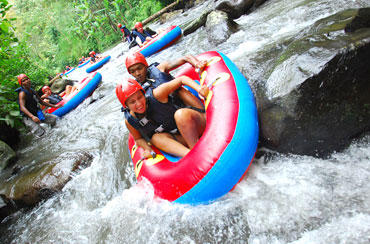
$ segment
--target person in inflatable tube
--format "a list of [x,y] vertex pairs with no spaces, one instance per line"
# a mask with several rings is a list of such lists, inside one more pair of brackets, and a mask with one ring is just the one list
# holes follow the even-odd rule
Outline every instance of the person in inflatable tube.
[[157,34],[157,33],[152,34],[147,31],[148,30],[144,30],[143,25],[141,22],[137,22],[134,27],[136,28],[132,31],[132,33],[135,38],[136,43],[141,47],[148,41],[152,40]]
[[90,62],[91,64],[96,62],[100,60],[102,58],[101,55],[95,53],[95,51],[91,51],[89,54],[90,58]]
[[20,87],[15,90],[18,92],[18,101],[20,112],[23,118],[22,120],[26,127],[34,134],[38,137],[44,136],[45,132],[44,128],[41,127],[40,123],[42,122],[54,126],[56,122],[57,116],[50,114],[44,114],[39,107],[38,102],[45,106],[57,108],[61,107],[61,105],[56,105],[48,103],[43,101],[39,95],[31,88],[31,81],[28,76],[24,74],[21,74],[17,77]]
[[66,97],[73,92],[76,88],[75,86],[67,85],[64,91],[58,94],[52,92],[50,87],[45,85],[42,89],[43,94],[41,97],[45,103],[46,102],[47,102],[51,104],[56,104],[63,100],[63,96]]
[[[169,72],[174,69],[184,64],[184,63],[188,63],[201,70],[206,66],[207,62],[204,60],[199,60],[192,55],[187,55],[180,58],[174,61],[165,61],[161,63],[154,63],[149,66],[145,58],[141,53],[137,52],[130,52],[127,56],[125,62],[126,67],[129,74],[130,74],[142,85],[145,91],[149,87],[157,88],[161,84],[173,80],[174,78]],[[175,100],[180,99],[185,105],[200,109],[204,109],[203,103],[197,98],[188,90],[182,87],[180,87],[173,95]]]
[[156,157],[149,144],[150,143],[166,153],[181,157],[185,156],[194,146],[205,130],[206,124],[206,114],[190,108],[177,108],[171,101],[170,94],[182,86],[186,85],[194,89],[203,97],[208,96],[209,88],[205,85],[201,86],[190,78],[186,76],[181,76],[154,88],[149,88],[146,93],[137,81],[129,78],[116,86],[116,94],[123,107],[128,111],[125,115],[125,122],[126,126],[135,139],[136,144],[144,149],[145,158]]

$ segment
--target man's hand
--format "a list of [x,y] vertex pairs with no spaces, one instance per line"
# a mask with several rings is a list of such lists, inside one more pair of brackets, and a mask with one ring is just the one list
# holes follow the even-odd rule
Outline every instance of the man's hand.
[[199,93],[198,91],[199,95],[201,95],[204,99],[208,96],[209,90],[208,86],[204,85],[203,85],[199,91]]
[[37,116],[33,116],[31,119],[36,123],[41,123],[41,122]]
[[153,159],[156,155],[154,151],[150,150],[144,150],[144,153],[143,154],[146,159],[152,157]]
[[207,64],[207,61],[205,60],[197,60],[197,61],[194,66],[195,68],[200,69],[201,72],[206,66]]

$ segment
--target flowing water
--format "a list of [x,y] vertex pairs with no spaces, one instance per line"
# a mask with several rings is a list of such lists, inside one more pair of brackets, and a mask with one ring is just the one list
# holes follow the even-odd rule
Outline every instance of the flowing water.
[[[370,243],[370,135],[355,142],[344,152],[332,154],[328,159],[319,159],[305,156],[282,155],[263,149],[266,153],[254,161],[246,177],[233,191],[217,201],[208,205],[194,206],[179,205],[155,199],[150,185],[144,182],[137,184],[127,148],[127,131],[124,125],[119,103],[114,92],[116,83],[128,76],[123,62],[128,46],[122,43],[103,53],[112,56],[111,61],[98,71],[104,76],[100,87],[76,109],[62,118],[46,137],[41,139],[30,139],[18,152],[22,162],[32,166],[36,159],[48,159],[58,156],[61,152],[85,150],[94,155],[92,165],[73,177],[60,193],[20,217],[0,239],[2,243],[201,243],[248,243],[252,244],[291,243]],[[175,45],[149,58],[149,62],[173,59],[189,53],[194,55],[210,50],[221,51],[230,57],[245,74],[253,87],[260,80],[265,80],[272,96],[286,91],[275,88],[283,85],[287,74],[281,75],[268,73],[269,58],[261,62],[261,56],[268,56],[273,48],[284,49],[280,43],[293,38],[317,20],[344,9],[370,6],[369,0],[270,0],[253,12],[236,20],[241,29],[217,48],[209,44],[203,27],[183,38]],[[208,1],[166,24],[179,25],[194,18],[207,8],[212,7],[213,1]],[[71,73],[69,78],[80,79],[86,75],[83,68]],[[154,29],[161,26],[157,23],[150,26]]]

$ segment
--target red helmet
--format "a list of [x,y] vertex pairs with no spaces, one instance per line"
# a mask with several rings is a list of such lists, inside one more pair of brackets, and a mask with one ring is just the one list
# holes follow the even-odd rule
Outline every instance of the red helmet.
[[45,85],[44,87],[43,85],[42,92],[45,93],[46,93],[46,90],[51,90],[50,87]]
[[22,79],[26,77],[28,78],[29,77],[25,74],[19,74],[21,75],[17,75],[19,76],[17,77],[19,85],[22,85]]
[[137,29],[139,28],[143,28],[142,22],[136,22],[134,27]]
[[123,25],[119,23],[117,26],[119,28],[123,27],[121,26]]
[[82,58],[80,58],[79,61],[82,61]]
[[128,98],[132,95],[138,91],[142,91],[145,95],[145,91],[144,90],[137,81],[133,80],[135,79],[127,78],[129,79],[125,80],[121,83],[116,85],[116,93],[117,97],[121,103],[124,108],[128,108],[127,107],[125,103],[127,99]]
[[147,68],[148,66],[148,64],[144,56],[144,55],[139,52],[132,52],[127,55],[125,62],[126,67],[128,72],[130,73],[129,70],[130,67],[135,64],[140,63],[144,64]]

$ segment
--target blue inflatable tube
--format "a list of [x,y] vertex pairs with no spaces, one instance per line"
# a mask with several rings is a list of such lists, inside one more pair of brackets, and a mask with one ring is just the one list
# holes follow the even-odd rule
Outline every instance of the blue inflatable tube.
[[76,69],[74,68],[73,68],[67,72],[61,75],[66,75],[70,73]]
[[102,77],[100,73],[96,72],[96,73],[92,79],[75,95],[67,102],[64,105],[53,112],[51,113],[59,117],[63,116],[75,108],[87,98],[96,88],[102,79]]
[[182,33],[181,28],[177,26],[163,36],[157,39],[152,39],[154,40],[156,40],[147,47],[140,51],[139,52],[145,56],[143,57],[147,57],[159,51],[164,48],[173,41],[180,37]]
[[89,59],[85,61],[81,64],[77,67],[80,68],[88,64],[89,64],[91,58],[89,58]]
[[100,68],[106,63],[110,60],[111,56],[106,56],[106,57],[94,64],[90,67],[85,70],[87,71],[85,72],[90,73]]

